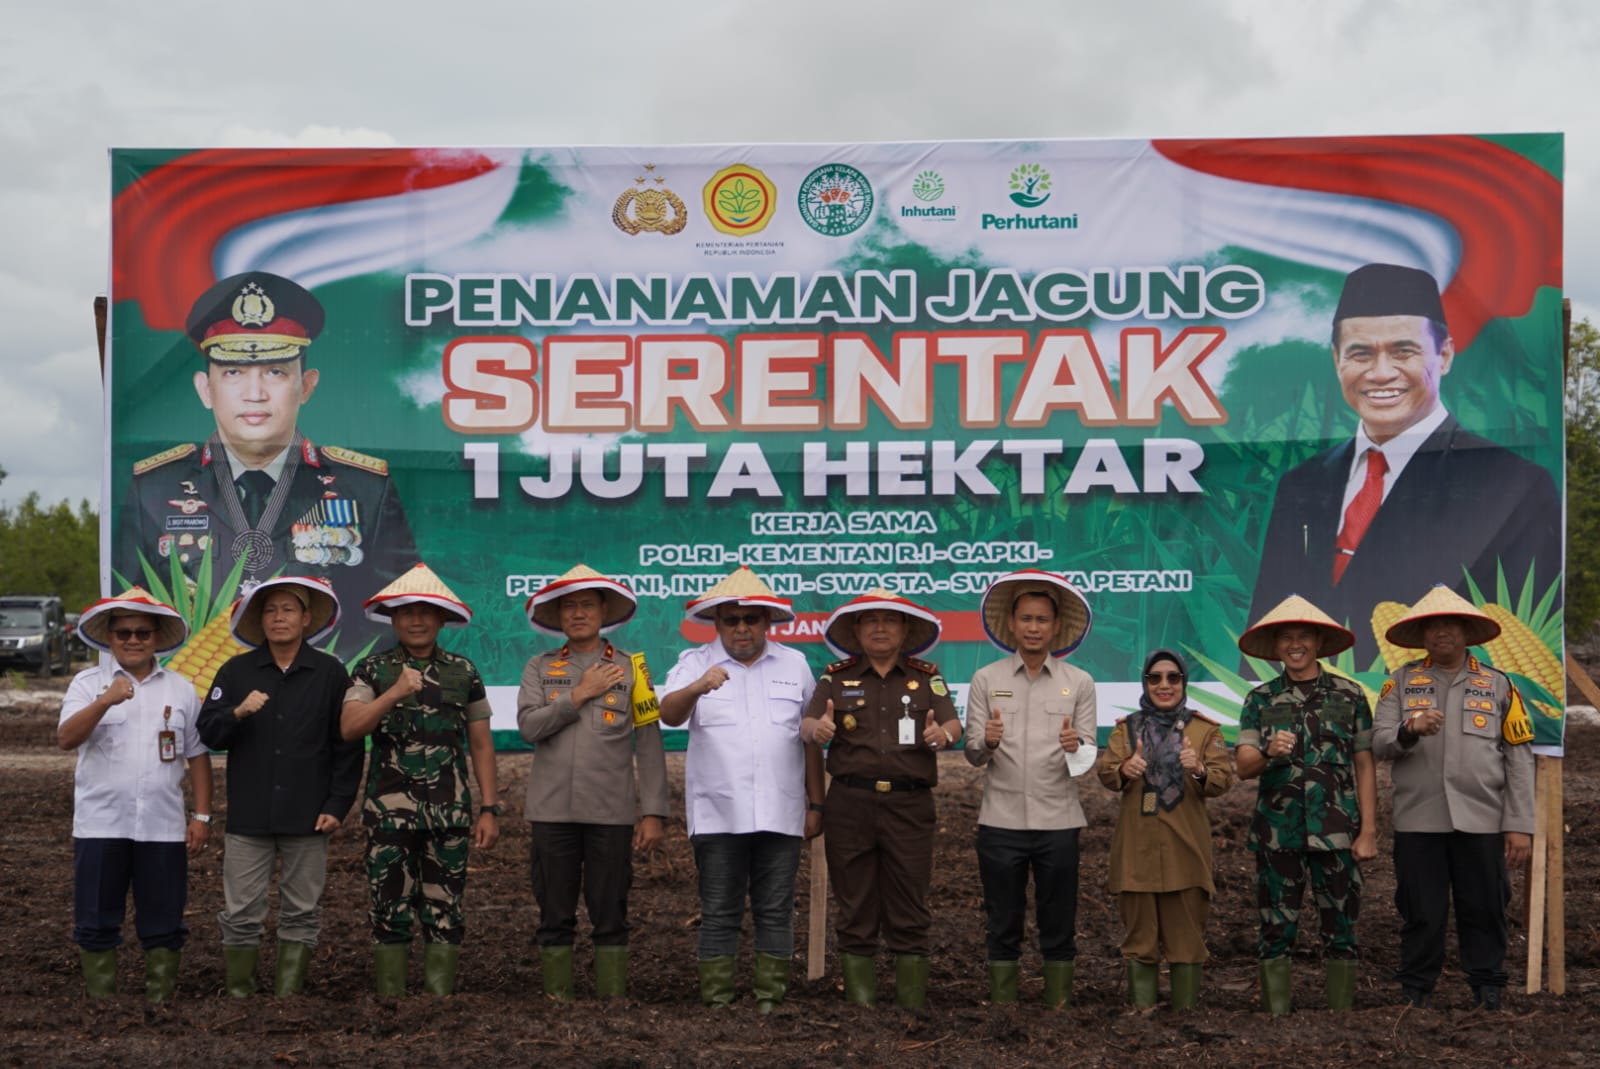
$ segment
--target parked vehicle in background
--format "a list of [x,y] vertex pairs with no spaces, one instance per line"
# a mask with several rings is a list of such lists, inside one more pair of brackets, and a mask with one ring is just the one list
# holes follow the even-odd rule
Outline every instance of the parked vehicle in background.
[[65,615],[60,599],[54,596],[0,595],[0,667],[23,667],[43,676],[53,675],[57,670],[70,670],[71,664]]
[[73,612],[65,613],[65,621],[68,638],[69,659],[75,662],[89,660],[91,656],[91,651],[80,635],[78,629],[81,614]]

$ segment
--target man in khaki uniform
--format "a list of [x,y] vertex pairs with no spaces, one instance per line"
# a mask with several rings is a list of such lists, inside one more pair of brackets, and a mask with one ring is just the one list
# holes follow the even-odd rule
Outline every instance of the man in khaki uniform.
[[1053,1008],[1070,1003],[1076,953],[1075,924],[1078,893],[1079,831],[1086,823],[1074,777],[1094,767],[1097,715],[1094,681],[1087,673],[1063,660],[1087,636],[1092,618],[1087,602],[1064,578],[1043,571],[1023,570],[998,579],[984,594],[980,612],[991,641],[1011,655],[977,670],[968,693],[966,758],[987,771],[976,833],[979,871],[984,890],[991,1003],[1016,1002],[1029,870],[1033,876],[1046,1005]]
[[947,687],[936,666],[916,657],[936,644],[941,627],[933,612],[880,588],[845,604],[830,617],[824,633],[829,646],[843,656],[819,678],[800,731],[805,743],[830,743],[826,768],[833,778],[824,804],[823,827],[832,889],[839,908],[838,939],[847,999],[866,1006],[876,1001],[875,961],[881,935],[896,959],[896,1005],[918,1009],[925,1004],[932,918],[926,902],[931,881],[938,752],[956,747],[962,728]]
[[1507,977],[1504,966],[1507,933],[1505,910],[1510,898],[1509,868],[1520,867],[1530,855],[1534,822],[1533,728],[1520,696],[1505,674],[1470,655],[1469,647],[1497,637],[1499,625],[1449,588],[1438,584],[1387,632],[1388,641],[1407,648],[1426,648],[1427,656],[1399,667],[1383,685],[1375,717],[1373,749],[1378,758],[1392,761],[1396,903],[1402,920],[1400,965],[1396,975],[1406,1002],[1425,1006],[1444,963],[1446,915],[1453,897],[1461,961],[1478,1006],[1498,1011]]
[[531,868],[533,892],[541,910],[538,931],[545,994],[559,1000],[572,999],[577,900],[581,889],[594,931],[596,994],[606,998],[626,995],[628,930],[627,897],[631,884],[633,851],[650,851],[660,842],[670,806],[658,706],[642,656],[619,650],[602,637],[632,618],[637,602],[627,587],[581,564],[530,597],[526,610],[534,630],[565,637],[564,645],[531,658],[525,667],[517,701],[520,736],[538,747],[526,794],[525,814],[531,825]]

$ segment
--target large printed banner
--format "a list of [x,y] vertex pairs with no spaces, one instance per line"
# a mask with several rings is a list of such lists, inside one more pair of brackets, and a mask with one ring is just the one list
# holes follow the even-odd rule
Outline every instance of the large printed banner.
[[[283,572],[329,577],[345,608],[333,649],[350,660],[390,635],[362,616],[361,601],[422,558],[478,613],[445,643],[475,660],[490,687],[500,742],[514,745],[516,692],[527,657],[545,646],[523,611],[530,593],[581,561],[630,584],[641,611],[613,640],[646,653],[659,679],[682,649],[714,635],[683,622],[683,603],[747,563],[801,612],[773,634],[827,664],[821,624],[840,603],[881,585],[936,610],[945,623],[935,658],[956,688],[997,651],[985,641],[977,604],[994,577],[1023,566],[1065,573],[1094,606],[1094,629],[1072,658],[1097,679],[1103,726],[1135,706],[1144,653],[1170,646],[1191,661],[1193,701],[1226,722],[1273,664],[1241,658],[1235,641],[1252,620],[1295,591],[1349,624],[1358,645],[1330,662],[1377,693],[1388,670],[1420,654],[1384,642],[1386,627],[1436,583],[1447,583],[1502,623],[1503,635],[1477,652],[1510,673],[1534,707],[1538,745],[1558,753],[1562,735],[1561,136],[1517,135],[1219,141],[1081,141],[495,149],[113,151],[113,258],[105,560],[108,585],[136,581],[179,603],[196,635],[172,662],[204,687],[230,646],[226,611],[241,585]],[[1427,316],[1402,293],[1366,295],[1361,332],[1334,329],[1348,275],[1371,263],[1418,269]],[[1388,474],[1365,492],[1368,444],[1385,454]],[[257,359],[298,347],[300,362]]]

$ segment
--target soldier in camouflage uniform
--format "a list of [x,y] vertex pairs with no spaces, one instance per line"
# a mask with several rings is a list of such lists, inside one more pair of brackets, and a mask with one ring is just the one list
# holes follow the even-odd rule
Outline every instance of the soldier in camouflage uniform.
[[[462,910],[469,846],[486,849],[498,839],[497,782],[486,689],[473,663],[436,645],[442,626],[465,627],[472,615],[425,564],[419,564],[366,602],[369,618],[390,621],[399,641],[395,647],[366,657],[356,665],[342,711],[341,730],[347,741],[373,735],[362,821],[369,833],[366,861],[371,900],[376,992],[388,996],[404,995],[413,923],[420,919],[425,946],[424,987],[430,995],[452,994],[464,927]],[[474,822],[467,773],[468,749],[484,803]]]
[[1360,906],[1361,874],[1357,863],[1376,857],[1376,776],[1372,745],[1372,713],[1362,688],[1352,680],[1323,671],[1317,658],[1351,648],[1355,637],[1302,597],[1290,596],[1241,636],[1238,647],[1248,656],[1283,662],[1284,672],[1250,691],[1241,714],[1236,759],[1239,779],[1261,778],[1248,841],[1257,858],[1257,899],[1260,912],[1258,955],[1263,1004],[1276,1016],[1291,1011],[1291,958],[1307,878],[1318,910],[1326,971],[1326,997],[1330,1010],[1348,1010],[1353,1002],[1358,954],[1355,928]]

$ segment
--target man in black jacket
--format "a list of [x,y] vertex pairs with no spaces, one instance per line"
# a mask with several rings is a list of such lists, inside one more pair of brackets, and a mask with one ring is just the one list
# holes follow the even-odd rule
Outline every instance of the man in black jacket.
[[1557,578],[1561,565],[1561,507],[1548,471],[1461,427],[1439,401],[1439,384],[1456,357],[1436,280],[1425,271],[1388,264],[1367,264],[1348,275],[1333,321],[1333,361],[1345,400],[1360,418],[1355,437],[1288,471],[1279,482],[1265,538],[1250,619],[1296,592],[1321,607],[1356,633],[1356,667],[1366,670],[1378,652],[1370,618],[1379,601],[1415,599],[1437,582],[1465,592],[1467,573],[1485,593],[1495,590],[1500,569],[1512,591],[1520,590],[1531,569],[1540,594]]
[[213,749],[227,751],[227,815],[223,874],[225,907],[220,915],[228,994],[239,998],[255,992],[255,973],[274,861],[280,861],[278,938],[275,995],[299,994],[320,928],[320,898],[325,884],[328,836],[338,828],[357,795],[363,759],[361,743],[344,741],[340,731],[342,703],[351,681],[339,660],[313,648],[311,643],[332,629],[339,606],[327,581],[304,577],[280,577],[255,586],[234,611],[233,637],[251,649],[228,660],[218,671],[198,719],[200,738]]

